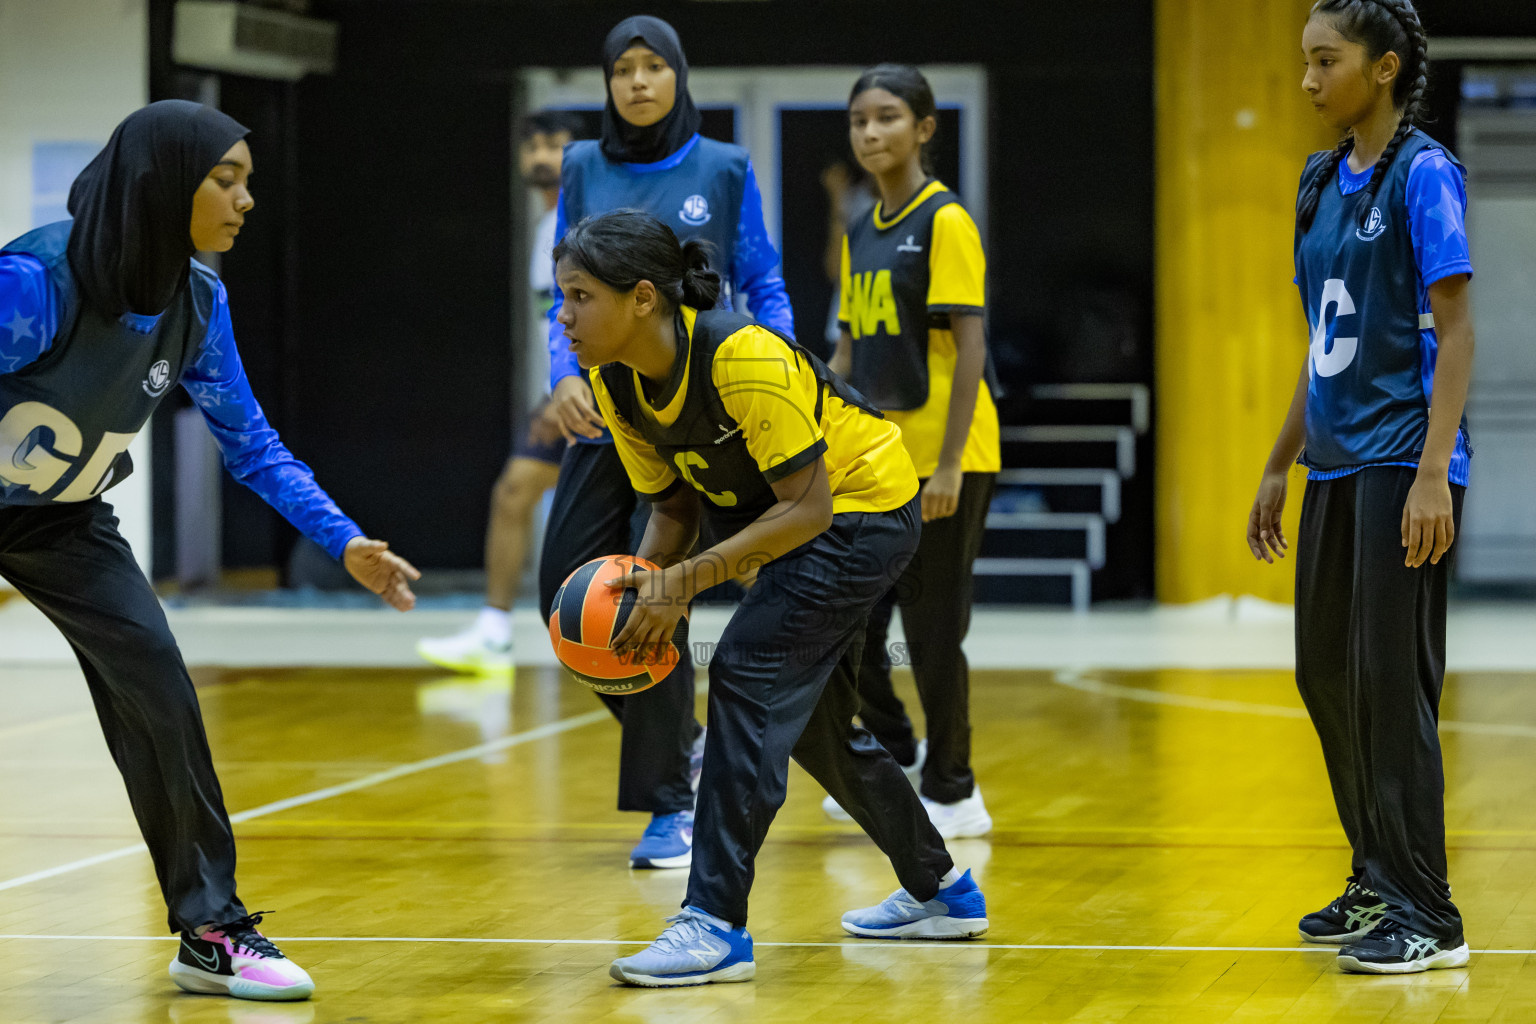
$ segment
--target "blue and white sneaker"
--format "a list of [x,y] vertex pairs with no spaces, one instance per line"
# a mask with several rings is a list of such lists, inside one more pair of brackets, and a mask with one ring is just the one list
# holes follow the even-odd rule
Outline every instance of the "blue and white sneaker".
[[878,906],[850,911],[842,917],[842,927],[854,936],[889,939],[970,939],[983,935],[989,928],[984,897],[968,870],[956,883],[940,890],[932,900],[921,902],[914,899],[904,889],[896,891]]
[[755,975],[752,938],[744,928],[724,929],[706,915],[688,906],[682,913],[667,919],[670,926],[657,940],[640,953],[612,961],[609,976],[622,983],[648,987],[678,987],[720,982],[741,982],[751,980]]
[[654,816],[644,832],[640,842],[630,853],[631,868],[665,869],[691,867],[694,816],[691,810]]

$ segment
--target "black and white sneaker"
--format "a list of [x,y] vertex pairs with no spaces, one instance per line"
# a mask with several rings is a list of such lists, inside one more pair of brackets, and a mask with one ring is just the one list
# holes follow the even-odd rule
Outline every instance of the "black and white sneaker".
[[278,1001],[307,999],[314,991],[314,984],[307,972],[286,958],[274,944],[257,930],[263,914],[257,913],[204,932],[200,937],[183,931],[177,957],[170,964],[170,973],[174,982],[186,992],[227,995],[243,999]]
[[1418,973],[1433,969],[1465,967],[1469,960],[1469,949],[1462,934],[1446,941],[1420,935],[1392,920],[1384,920],[1362,939],[1341,949],[1337,961],[1343,971],[1351,973],[1392,974]]
[[1387,904],[1377,893],[1351,881],[1343,894],[1321,910],[1306,915],[1299,922],[1300,937],[1305,941],[1315,943],[1344,945],[1364,938],[1383,918],[1387,910]]

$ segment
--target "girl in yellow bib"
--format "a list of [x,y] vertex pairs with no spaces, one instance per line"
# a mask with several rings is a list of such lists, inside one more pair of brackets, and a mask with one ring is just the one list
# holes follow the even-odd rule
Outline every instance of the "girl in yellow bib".
[[[756,578],[726,627],[709,661],[709,715],[684,909],[651,947],[613,962],[610,976],[629,985],[670,986],[749,980],[755,973],[752,940],[744,927],[756,856],[785,794],[791,757],[838,798],[890,860],[903,888],[878,905],[843,914],[843,929],[870,938],[972,938],[987,930],[985,900],[968,873],[960,873],[890,753],[853,722],[858,702],[855,680],[866,617],[918,546],[918,478],[894,428],[810,353],[740,313],[714,309],[720,283],[697,240],[682,247],[665,224],[638,210],[620,210],[578,223],[555,249],[557,279],[567,300],[558,318],[580,367],[588,369],[596,402],[634,489],[652,508],[638,555],[665,567],[614,581],[639,592],[615,646],[638,654],[668,643],[692,596],[725,578]],[[691,558],[702,518],[720,540]]]
[[[968,668],[961,645],[970,623],[973,560],[978,556],[1000,457],[995,381],[984,340],[985,258],[976,226],[953,192],[928,174],[924,151],[936,129],[934,96],[924,76],[910,65],[881,64],[864,73],[852,89],[849,108],[850,140],[854,155],[879,186],[880,201],[871,213],[850,224],[842,252],[841,339],[830,365],[896,424],[921,480],[922,540],[912,564],[870,617],[859,683],[862,722],[904,766],[937,828],[947,839],[985,835],[992,824],[971,770]],[[911,721],[891,685],[887,635],[892,608],[901,605],[908,654],[927,724],[927,740],[916,741]],[[823,806],[835,819],[847,816],[830,795]]]

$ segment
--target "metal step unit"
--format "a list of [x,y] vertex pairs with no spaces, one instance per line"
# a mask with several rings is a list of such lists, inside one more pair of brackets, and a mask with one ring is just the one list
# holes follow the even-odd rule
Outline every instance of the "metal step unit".
[[1150,392],[1145,384],[1096,384],[1086,383],[1038,385],[1031,388],[1027,416],[1033,423],[1066,425],[1112,424],[1116,425],[1129,424],[1138,435],[1145,435],[1150,427]]
[[1073,513],[995,513],[988,514],[982,550],[982,557],[1019,558],[1068,558],[1087,561],[1091,570],[1102,568],[1105,562],[1105,521],[1100,515]]
[[1001,428],[1001,440],[1005,465],[1011,462],[1024,466],[1074,468],[1085,466],[1111,466],[1125,479],[1136,475],[1136,431],[1130,426],[1096,425],[1037,425]]
[[1026,488],[1039,494],[1050,510],[1068,512],[1096,512],[1108,523],[1118,523],[1121,513],[1121,478],[1117,471],[1094,469],[1004,469],[996,478],[997,487]]
[[1027,559],[979,558],[974,562],[973,571],[977,577],[1064,577],[1070,585],[1070,602],[1074,611],[1085,612],[1089,608],[1091,589],[1091,571],[1086,561],[1069,559]]
[[1106,567],[1107,529],[1121,520],[1123,482],[1136,477],[1139,439],[1150,431],[1150,391],[1142,384],[1054,384],[1032,387],[1027,424],[1001,429],[1004,469],[997,477],[997,492],[987,521],[981,556],[974,565],[978,592],[988,599],[1008,601],[1067,600],[1076,611],[1086,611],[1092,598],[1092,572]]

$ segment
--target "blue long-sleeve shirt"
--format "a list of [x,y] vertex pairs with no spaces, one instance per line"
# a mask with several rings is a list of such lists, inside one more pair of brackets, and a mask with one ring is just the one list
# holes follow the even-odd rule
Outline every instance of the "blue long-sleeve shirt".
[[[199,408],[212,433],[228,471],[338,560],[349,541],[364,532],[345,516],[316,481],[311,470],[290,453],[268,421],[249,384],[234,341],[226,290],[217,282],[215,306],[206,336],[195,357],[185,368],[179,381]],[[61,318],[61,301],[44,265],[32,256],[15,253],[0,257],[0,374],[16,373],[44,356],[53,346]],[[156,318],[125,314],[129,326],[146,333],[153,328]]]
[[[745,297],[749,312],[761,323],[792,337],[794,328],[791,306],[779,268],[779,256],[768,236],[760,193],[750,159],[742,148],[696,136],[669,157],[651,164],[614,164],[602,156],[596,141],[576,142],[567,147],[562,167],[562,187],[556,213],[555,239],[563,238],[569,226],[588,216],[628,206],[646,210],[666,222],[683,239],[702,238],[711,242],[719,252],[726,299],[738,291]],[[551,389],[563,378],[582,373],[557,320],[564,298],[557,285],[549,315],[549,345],[551,360]],[[737,202],[735,222],[715,221],[716,207]]]

